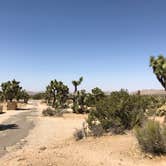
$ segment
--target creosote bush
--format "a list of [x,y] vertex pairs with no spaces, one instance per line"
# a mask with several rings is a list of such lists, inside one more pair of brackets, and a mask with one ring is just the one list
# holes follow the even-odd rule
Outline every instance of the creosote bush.
[[166,126],[158,124],[160,123],[152,120],[148,120],[144,126],[145,127],[140,128],[140,127],[135,129],[136,137],[141,148],[144,152],[146,152],[154,154],[165,154],[166,152]]
[[83,129],[76,129],[76,130],[73,135],[76,141],[78,141],[84,138],[85,136]]
[[103,127],[102,128],[101,124],[95,124],[91,126],[91,133],[90,134],[94,137],[98,137],[103,136],[104,132]]
[[55,110],[57,109],[53,109],[49,107],[50,108],[46,108],[48,109],[43,110],[42,114],[45,116],[54,116],[59,117],[63,116],[63,111],[59,109]]
[[137,95],[129,95],[127,91],[123,90],[122,90],[118,92],[112,92],[110,96],[108,96],[102,100],[99,101],[96,105],[96,110],[91,112],[90,113],[87,120],[90,130],[92,130],[96,124],[101,124],[99,125],[103,128],[104,132],[110,132],[114,134],[119,134],[124,133],[125,130],[129,130],[134,128],[136,126],[141,126],[146,117],[145,117],[144,113],[147,107],[146,103],[141,96]]

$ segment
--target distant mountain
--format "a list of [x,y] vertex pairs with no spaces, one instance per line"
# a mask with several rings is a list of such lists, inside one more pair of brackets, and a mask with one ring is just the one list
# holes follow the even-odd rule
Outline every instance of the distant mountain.
[[[156,89],[143,89],[145,90],[140,90],[140,94],[143,95],[166,95],[166,92],[164,90]],[[135,94],[139,92],[137,91],[133,92],[130,94]]]
[[44,93],[41,91],[35,91],[37,92],[33,91],[27,91],[27,92],[30,96],[40,93]]

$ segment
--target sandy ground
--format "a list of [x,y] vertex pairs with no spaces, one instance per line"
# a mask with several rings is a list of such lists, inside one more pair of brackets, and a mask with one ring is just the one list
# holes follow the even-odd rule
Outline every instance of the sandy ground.
[[[1,124],[8,119],[13,116],[17,115],[21,113],[26,112],[26,110],[16,110],[18,111],[14,110],[9,110],[11,111],[4,110],[2,114],[0,114],[0,124]],[[33,107],[33,105],[31,104],[25,104],[27,105],[23,104],[19,104],[18,107],[23,109],[27,109],[28,112],[28,109],[32,109]],[[4,106],[2,107],[5,107],[5,104],[1,104],[3,103],[0,104]]]
[[[143,153],[140,152],[137,146],[137,142],[133,134],[129,133],[126,135],[109,136],[105,136],[100,138],[90,138],[79,141],[75,141],[73,138],[73,133],[77,127],[77,129],[81,127],[84,120],[85,116],[80,115],[68,114],[61,118],[56,118],[44,117],[39,113],[39,117],[35,117],[36,127],[30,131],[29,135],[25,139],[27,143],[20,149],[13,149],[6,155],[0,159],[0,165],[3,166],[68,166],[166,166],[166,157],[157,157],[153,158],[150,156],[146,157]],[[44,104],[38,104],[37,106],[40,112],[46,107]]]

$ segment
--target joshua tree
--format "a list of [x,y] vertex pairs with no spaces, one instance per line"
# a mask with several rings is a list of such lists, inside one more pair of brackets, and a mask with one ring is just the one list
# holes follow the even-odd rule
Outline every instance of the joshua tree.
[[77,93],[75,95],[75,102],[73,104],[73,111],[76,113],[83,113],[87,111],[88,99],[89,99],[88,92],[87,94],[85,90],[79,90],[81,91],[77,91]]
[[166,58],[164,56],[160,55],[156,58],[152,56],[151,58],[150,56],[150,67],[152,67],[153,71],[156,76],[158,80],[164,88],[166,92]]
[[72,98],[73,100],[73,111],[76,112],[77,112],[79,108],[78,101],[78,92],[79,94],[78,90],[78,86],[82,83],[83,79],[83,77],[80,77],[79,80],[73,80],[72,83],[74,87],[74,93]]
[[24,100],[24,103],[27,103],[30,97],[28,93],[27,94],[26,90],[22,90],[20,94],[22,94],[20,96],[22,97],[20,98]]
[[55,107],[61,106],[62,108],[64,105],[64,104],[66,101],[68,97],[69,90],[67,86],[63,84],[63,82],[55,80],[54,80],[52,81],[51,81],[49,85],[46,88],[46,98],[48,101],[48,102],[52,101],[52,106]]
[[83,77],[80,77],[78,81],[74,80],[73,79],[72,83],[74,87],[74,93],[78,92],[77,91],[77,87],[82,83],[83,79]]
[[95,104],[105,97],[105,96],[104,92],[99,88],[97,87],[93,89],[92,88],[91,93],[88,93],[87,96],[87,105],[91,107],[94,106],[95,106]]
[[19,82],[14,79],[14,80],[6,82],[1,84],[2,93],[4,97],[4,98],[6,101],[10,100],[8,101],[12,102],[12,100],[17,98],[17,97],[21,91],[22,87],[19,86],[20,82]]
[[99,88],[97,87],[93,89],[92,90],[92,94],[97,102],[98,100],[99,102],[99,100],[104,98],[105,96],[104,92]]

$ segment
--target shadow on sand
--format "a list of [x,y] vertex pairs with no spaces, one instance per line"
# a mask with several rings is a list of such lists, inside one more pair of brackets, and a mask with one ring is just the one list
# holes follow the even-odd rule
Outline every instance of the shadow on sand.
[[6,112],[0,112],[0,114],[4,114]]
[[26,110],[24,111],[28,110],[32,110],[29,108],[17,108],[16,110],[20,111],[19,110],[23,111]]
[[0,127],[0,131],[2,131],[12,129],[18,129],[18,125],[16,124],[4,124],[2,125],[1,123]]

